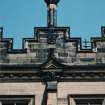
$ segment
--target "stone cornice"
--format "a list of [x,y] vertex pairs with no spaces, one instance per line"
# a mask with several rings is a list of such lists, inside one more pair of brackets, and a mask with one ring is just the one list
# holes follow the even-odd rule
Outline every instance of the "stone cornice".
[[61,68],[57,68],[54,66],[56,68],[41,68],[35,67],[31,65],[27,67],[27,66],[24,65],[23,67],[19,66],[15,66],[11,65],[13,66],[8,67],[10,66],[1,66],[0,73],[0,82],[31,82],[35,81],[37,82],[41,81],[39,82],[55,81],[59,81],[63,82],[74,81],[74,82],[76,81],[80,82],[78,81],[105,81],[105,70],[104,65],[90,66],[74,66]]

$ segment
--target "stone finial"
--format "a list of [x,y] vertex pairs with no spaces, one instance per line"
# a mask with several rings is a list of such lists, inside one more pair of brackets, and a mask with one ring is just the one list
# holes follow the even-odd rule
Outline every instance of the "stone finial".
[[60,0],[45,0],[45,1],[47,5],[52,4],[56,4],[57,5]]
[[0,26],[0,40],[2,40],[3,30],[2,26],[1,28]]

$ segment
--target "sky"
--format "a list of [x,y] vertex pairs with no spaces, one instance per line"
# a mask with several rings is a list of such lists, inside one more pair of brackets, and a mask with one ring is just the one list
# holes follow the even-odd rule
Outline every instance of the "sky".
[[[22,45],[22,38],[28,38],[26,37],[32,38],[34,34],[34,32],[33,28],[39,26],[37,27],[42,26],[42,27],[47,25],[47,10],[46,5],[44,2],[44,0],[0,0],[0,27],[4,27],[4,37],[7,38],[14,38],[14,49],[21,49]],[[101,26],[105,26],[105,0],[60,0],[60,3],[58,4],[57,17],[57,22],[58,26],[69,26],[71,30],[70,35],[72,37],[82,37],[82,39],[98,36],[98,37],[101,36],[101,29],[100,31]]]

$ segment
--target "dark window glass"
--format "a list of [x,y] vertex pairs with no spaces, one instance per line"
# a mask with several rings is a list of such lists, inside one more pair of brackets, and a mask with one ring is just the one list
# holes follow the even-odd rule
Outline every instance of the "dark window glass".
[[36,52],[36,57],[41,58],[43,58],[47,57],[48,50],[46,49],[37,49]]
[[105,52],[105,48],[97,48],[97,51],[100,52]]
[[24,100],[5,100],[1,101],[2,105],[28,105],[28,101]]
[[23,101],[18,100],[20,101],[16,100],[17,101],[11,100],[4,100],[0,102],[3,104],[1,105],[28,105],[28,101],[27,103],[24,99]]
[[58,56],[61,57],[68,57],[68,53],[58,53]]
[[102,105],[103,99],[77,99],[75,100],[76,104],[77,105]]
[[8,96],[1,95],[0,98],[0,105],[34,105],[34,98],[36,97],[32,96],[22,96],[24,95],[20,96],[14,96],[16,95],[10,96],[12,95]]

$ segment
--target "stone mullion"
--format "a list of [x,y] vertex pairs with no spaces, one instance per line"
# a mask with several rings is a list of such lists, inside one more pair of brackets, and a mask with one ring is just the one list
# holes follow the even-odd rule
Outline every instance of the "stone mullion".
[[2,105],[2,101],[0,101],[0,105]]
[[102,105],[105,105],[105,96],[104,99],[102,103]]
[[58,98],[58,105],[69,105],[68,102],[67,98]]

